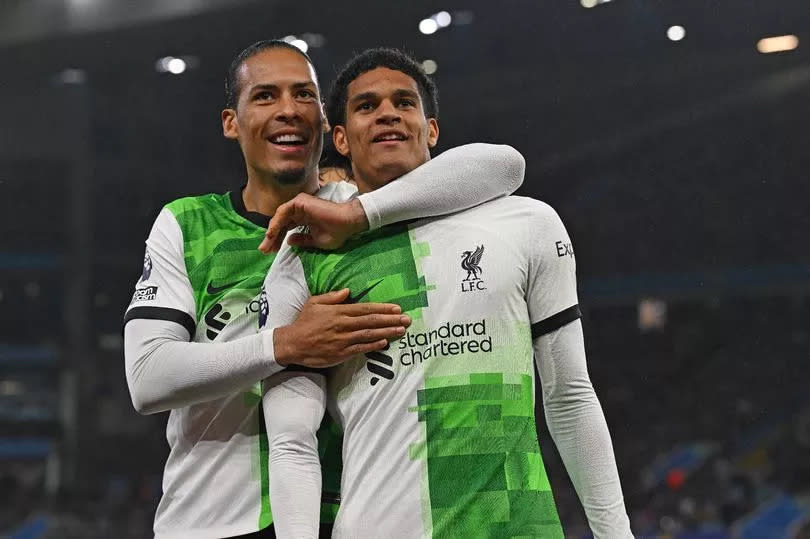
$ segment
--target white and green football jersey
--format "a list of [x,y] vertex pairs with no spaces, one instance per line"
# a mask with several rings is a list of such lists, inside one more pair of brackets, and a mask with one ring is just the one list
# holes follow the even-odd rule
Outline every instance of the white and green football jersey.
[[539,448],[534,415],[533,337],[556,329],[578,318],[574,255],[567,232],[554,210],[540,201],[510,196],[446,217],[388,226],[362,235],[335,252],[283,249],[264,284],[272,292],[267,325],[273,328],[293,316],[309,296],[349,287],[352,301],[396,302],[414,319],[405,336],[385,350],[355,358],[331,370],[328,376],[328,408],[344,430],[342,496],[333,537],[349,538],[366,537],[563,537],[562,531]]
[[[158,216],[148,239],[143,272],[124,320],[155,319],[176,322],[187,328],[193,342],[206,343],[228,341],[255,334],[260,310],[259,295],[263,281],[276,256],[263,254],[256,249],[266,230],[269,218],[246,210],[238,192],[222,195],[213,194],[180,199],[166,205]],[[254,532],[272,523],[268,489],[267,442],[261,404],[261,382],[237,392],[213,400],[170,410],[167,426],[167,438],[170,448],[163,479],[163,494],[156,513],[154,530],[157,538],[194,537],[204,538],[227,537]],[[324,495],[337,499],[340,469],[332,469],[324,462]],[[331,184],[318,194],[324,199],[340,191],[343,200],[355,189],[347,184]],[[339,444],[329,438],[336,428],[319,433],[325,450],[339,450]],[[323,517],[326,522],[333,520],[336,504],[324,504]],[[337,453],[326,460],[339,466],[340,459]]]

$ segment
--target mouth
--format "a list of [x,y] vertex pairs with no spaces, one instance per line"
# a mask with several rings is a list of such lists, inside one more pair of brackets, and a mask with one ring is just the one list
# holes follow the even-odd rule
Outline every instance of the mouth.
[[386,131],[378,134],[372,139],[372,143],[388,143],[405,141],[409,138],[406,134],[399,131]]
[[280,133],[276,133],[268,137],[267,140],[272,144],[285,148],[293,148],[303,146],[308,142],[308,138],[300,132],[282,132]]

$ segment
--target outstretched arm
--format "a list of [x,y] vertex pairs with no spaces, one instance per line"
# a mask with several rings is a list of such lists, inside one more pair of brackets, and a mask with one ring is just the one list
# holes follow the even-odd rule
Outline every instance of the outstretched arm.
[[287,231],[301,225],[309,225],[309,233],[290,236],[291,243],[301,246],[333,249],[339,247],[350,235],[396,222],[451,213],[463,210],[493,199],[511,194],[522,184],[525,170],[525,161],[520,153],[510,146],[479,143],[473,143],[448,150],[394,181],[372,192],[363,194],[348,203],[335,203],[304,194],[279,207],[270,224],[265,238],[259,247],[263,252],[278,251]]

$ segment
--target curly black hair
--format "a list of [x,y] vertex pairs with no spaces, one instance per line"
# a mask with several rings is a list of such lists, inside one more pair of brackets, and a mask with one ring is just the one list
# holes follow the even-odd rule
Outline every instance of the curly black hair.
[[362,74],[377,68],[382,67],[402,72],[410,77],[417,83],[426,118],[433,118],[438,120],[438,90],[435,84],[427,75],[419,63],[406,53],[397,49],[389,48],[373,48],[364,51],[356,55],[340,70],[332,86],[327,103],[327,116],[332,126],[339,125],[345,125],[348,85]]

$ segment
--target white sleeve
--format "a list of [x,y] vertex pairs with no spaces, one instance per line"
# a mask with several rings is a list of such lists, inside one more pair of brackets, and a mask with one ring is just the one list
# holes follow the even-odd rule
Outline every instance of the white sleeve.
[[561,220],[550,206],[538,202],[537,210],[527,219],[531,237],[527,300],[532,328],[535,359],[541,380],[544,408],[548,427],[585,511],[591,529],[596,539],[624,539],[632,536],[622,494],[610,436],[602,410],[588,375],[576,288],[576,268],[573,247]]
[[177,323],[186,329],[189,334],[188,341],[193,334],[196,323],[196,306],[190,281],[187,274],[185,262],[182,231],[174,215],[167,208],[163,208],[156,219],[146,243],[143,267],[141,276],[135,286],[135,291],[125,316],[125,322],[136,318],[159,319]]
[[321,470],[316,433],[323,418],[326,402],[324,375],[313,372],[283,371],[265,381],[265,391],[262,401],[269,445],[270,503],[273,512],[275,531],[278,537],[317,539],[319,531],[321,496]]
[[158,217],[147,242],[147,250],[142,274],[125,317],[124,348],[126,377],[134,407],[141,413],[150,414],[212,400],[249,386],[282,369],[274,362],[273,333],[250,336],[229,342],[217,343],[189,343],[195,327],[195,305],[183,258],[182,234],[173,215],[165,208]]
[[214,343],[188,342],[188,333],[182,326],[170,321],[155,319],[132,319],[126,324],[124,334],[126,376],[133,405],[140,414],[151,414],[212,400],[246,388],[282,369],[274,360],[272,332],[247,336],[230,342]]
[[590,527],[595,539],[624,539],[633,537],[624,502],[610,435],[603,412],[588,375],[586,363],[581,322],[577,320],[536,338],[534,342],[535,359],[541,379],[545,416],[549,430],[584,509]]
[[[270,498],[276,532],[279,537],[318,538],[321,495],[321,471],[316,434],[324,414],[326,403],[324,375],[311,371],[297,371],[293,368],[271,377],[265,381],[265,391],[262,401],[269,444]],[[260,322],[264,333],[292,323],[297,317],[310,295],[303,268],[299,259],[285,243],[268,272],[262,292]]]
[[525,170],[525,160],[519,152],[510,146],[480,143],[474,143],[461,146],[448,150],[394,181],[372,192],[360,195],[359,199],[365,211],[371,230],[393,223],[412,219],[442,215],[464,210],[490,200],[511,194],[522,184]]

